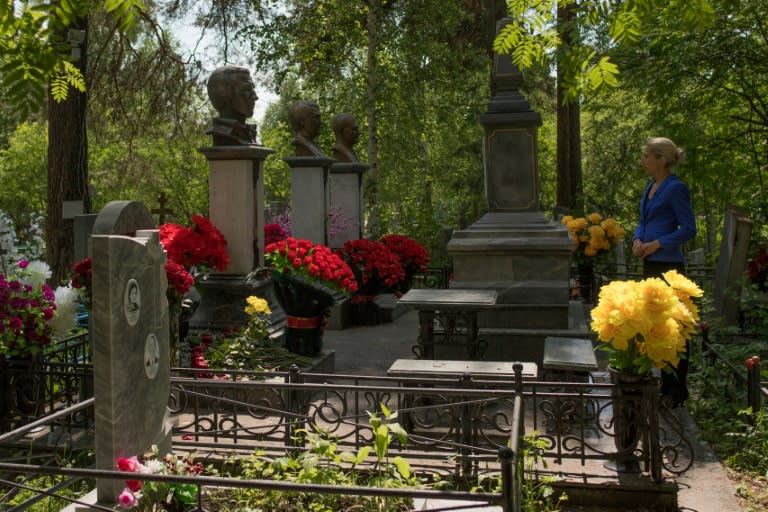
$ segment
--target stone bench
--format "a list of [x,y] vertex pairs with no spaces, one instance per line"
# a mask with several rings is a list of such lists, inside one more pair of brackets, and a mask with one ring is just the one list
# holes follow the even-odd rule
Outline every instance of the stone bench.
[[590,382],[590,372],[599,369],[591,340],[587,339],[556,337],[545,337],[544,353],[542,365],[543,373],[543,380],[548,381],[573,382]]

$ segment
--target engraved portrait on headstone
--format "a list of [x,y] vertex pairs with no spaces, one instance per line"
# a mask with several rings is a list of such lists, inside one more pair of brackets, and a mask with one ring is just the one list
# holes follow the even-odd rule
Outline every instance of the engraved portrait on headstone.
[[332,149],[333,157],[340,162],[360,162],[354,149],[354,145],[359,141],[360,133],[357,121],[354,116],[348,113],[339,113],[332,119],[332,128],[336,138],[336,142]]
[[256,125],[245,123],[246,119],[253,117],[255,102],[258,98],[250,73],[246,68],[237,66],[227,65],[216,68],[211,75],[207,83],[207,89],[210,101],[219,114],[213,121],[213,125],[205,133],[212,135],[213,146],[240,145],[256,144]]
[[134,326],[137,322],[139,318],[141,304],[140,291],[138,283],[135,279],[130,279],[126,286],[123,303],[124,305],[124,314],[129,325]]
[[294,148],[295,156],[306,156],[325,157],[325,155],[315,143],[315,139],[320,132],[321,122],[321,118],[319,106],[314,102],[306,100],[298,100],[291,105],[288,111],[288,119],[294,133],[294,137],[292,141]]

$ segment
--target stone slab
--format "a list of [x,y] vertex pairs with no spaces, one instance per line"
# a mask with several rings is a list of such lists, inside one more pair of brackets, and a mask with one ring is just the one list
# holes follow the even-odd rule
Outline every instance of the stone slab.
[[[477,361],[435,360],[411,359],[397,359],[387,371],[387,377],[437,377],[460,376],[466,373],[479,377],[485,380],[508,380],[515,377],[514,366],[517,362]],[[519,362],[523,367],[522,374],[524,379],[533,380],[538,377],[538,366],[531,362]]]
[[413,289],[409,291],[398,300],[399,303],[411,306],[417,309],[436,309],[436,305],[443,309],[451,308],[460,309],[470,307],[475,309],[492,308],[496,303],[498,293],[493,290],[449,289]]
[[545,338],[543,362],[543,368],[548,369],[572,371],[587,371],[597,370],[598,366],[591,339],[575,338],[567,338],[550,336]]

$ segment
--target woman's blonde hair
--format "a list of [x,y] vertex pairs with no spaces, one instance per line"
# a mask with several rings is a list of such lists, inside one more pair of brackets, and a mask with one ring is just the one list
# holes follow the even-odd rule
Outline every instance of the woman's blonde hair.
[[673,141],[667,138],[661,137],[655,137],[647,140],[645,146],[650,153],[659,158],[664,158],[666,168],[672,168],[684,161],[685,153],[683,149],[675,145]]

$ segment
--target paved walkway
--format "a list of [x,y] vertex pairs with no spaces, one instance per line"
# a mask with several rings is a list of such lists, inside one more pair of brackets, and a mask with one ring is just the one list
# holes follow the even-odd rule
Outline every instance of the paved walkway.
[[[362,375],[385,375],[387,370],[396,359],[414,357],[411,348],[415,343],[418,333],[418,317],[416,311],[410,311],[393,322],[371,327],[367,326],[353,327],[342,330],[327,331],[324,340],[325,349],[335,350],[335,373]],[[698,441],[698,427],[684,408],[675,411],[685,428],[688,437],[695,444],[695,464],[684,474],[676,479],[679,486],[678,502],[681,512],[740,512],[741,509],[734,495],[734,485],[728,478],[721,464],[708,447]],[[487,507],[479,510],[489,511],[497,509]]]

